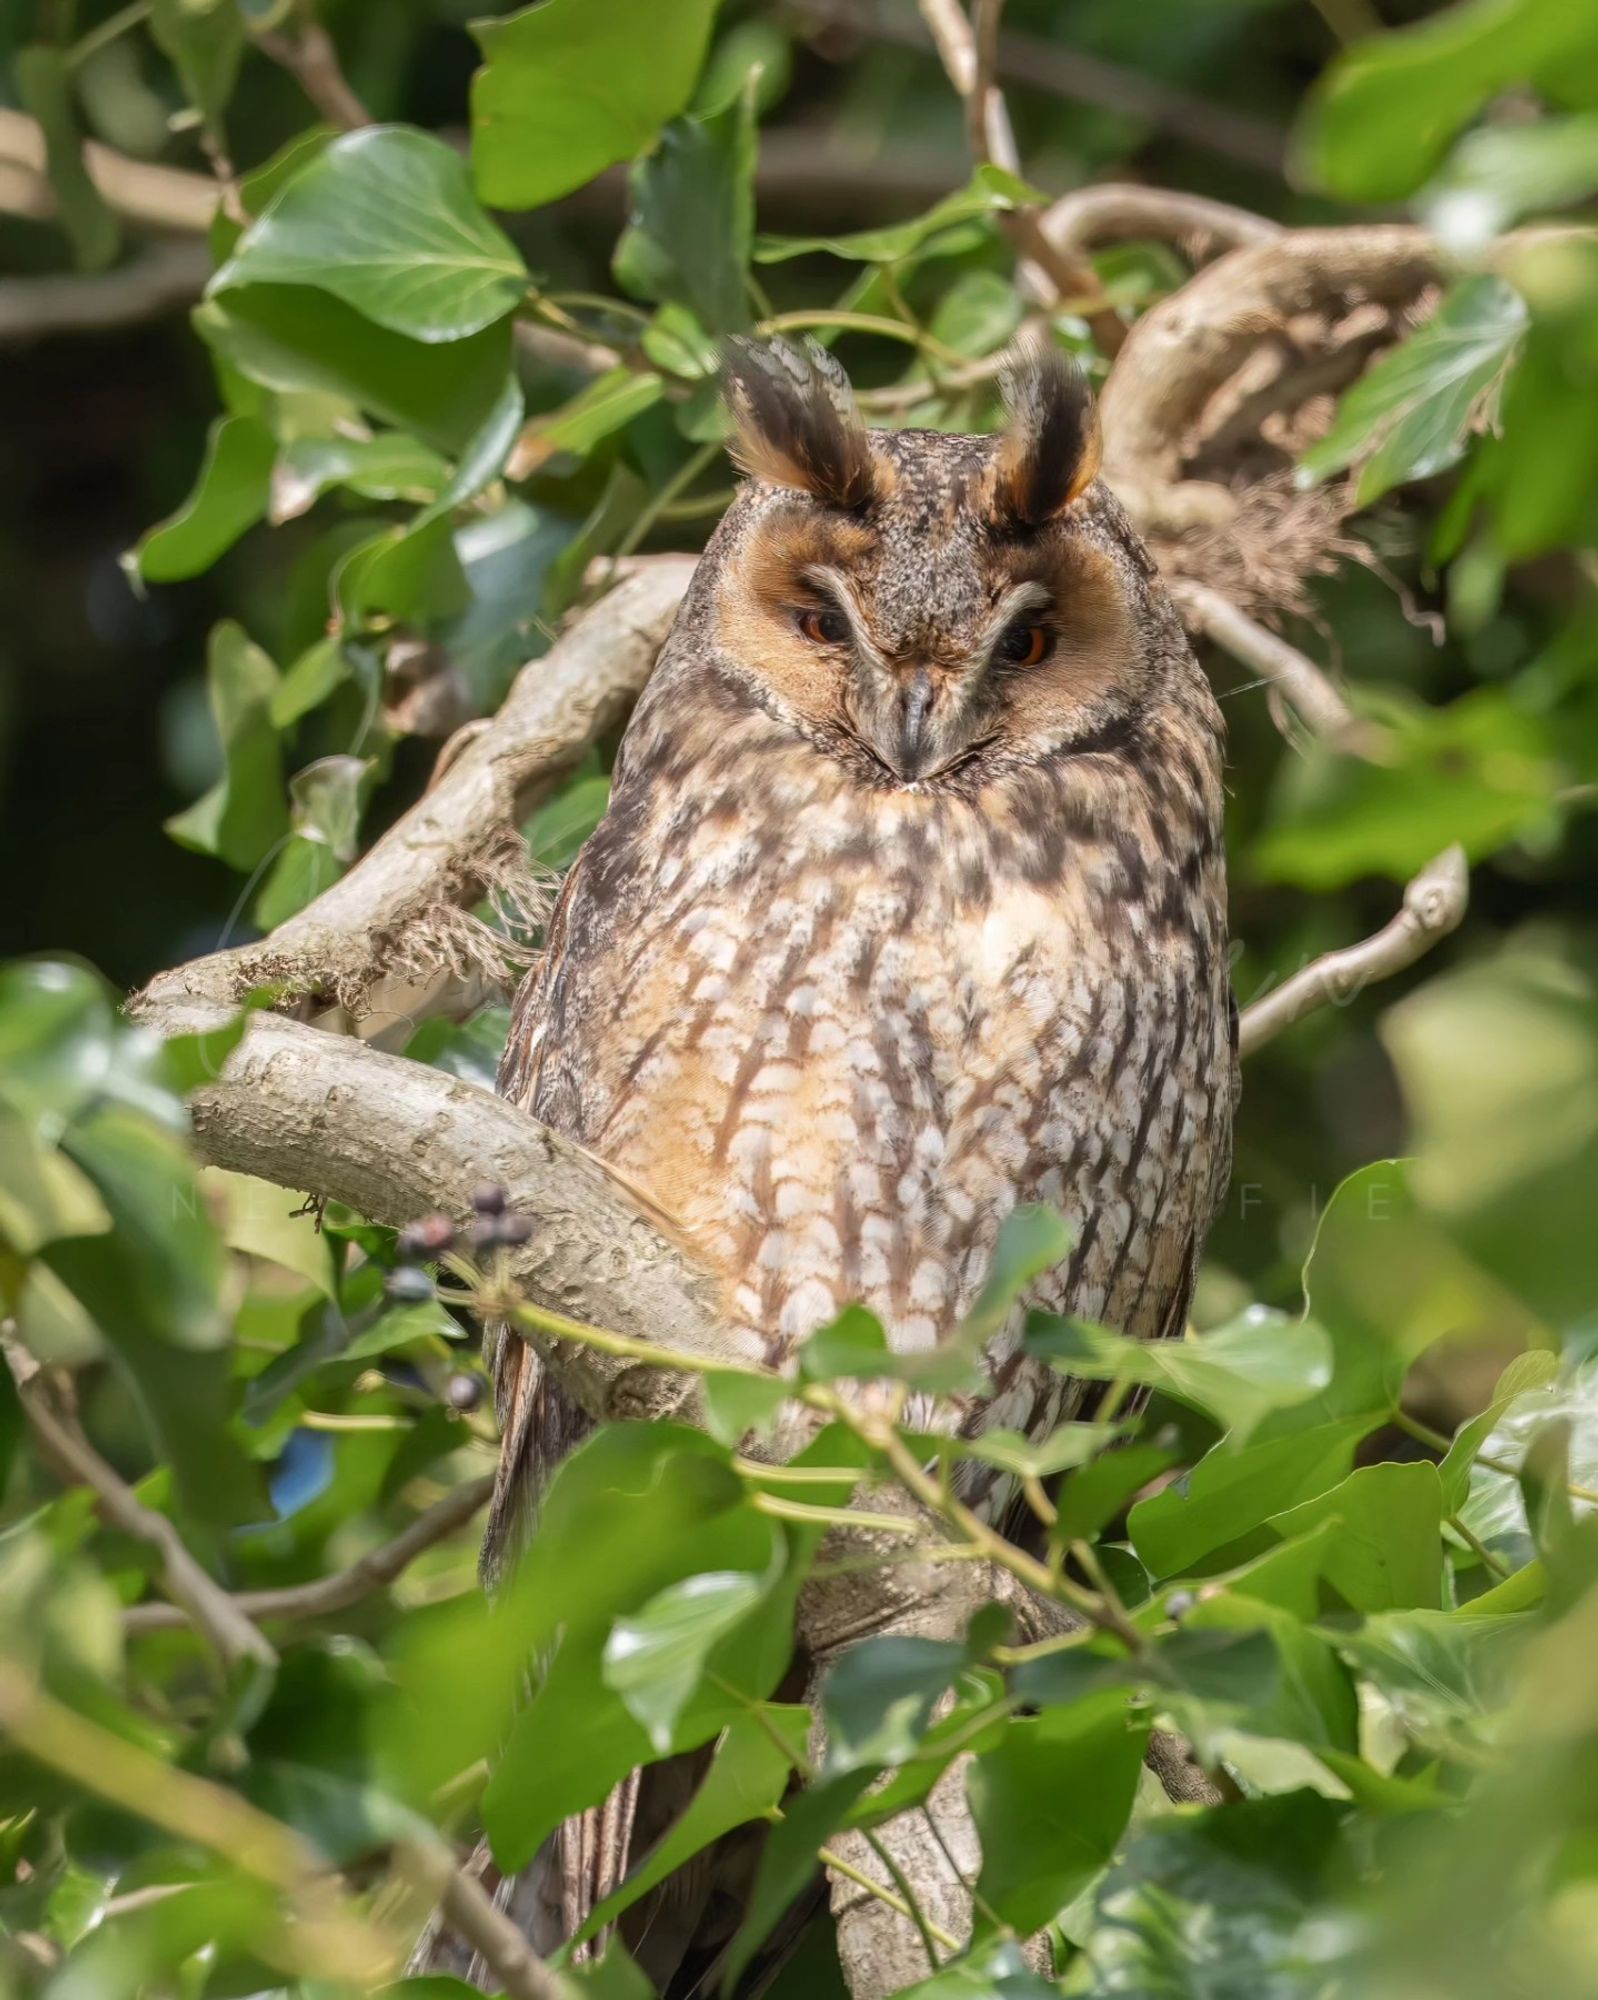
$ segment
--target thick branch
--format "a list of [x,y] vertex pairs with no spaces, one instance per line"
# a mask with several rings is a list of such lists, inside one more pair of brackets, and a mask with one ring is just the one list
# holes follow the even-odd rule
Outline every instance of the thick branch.
[[[418,1556],[469,1522],[490,1499],[496,1481],[490,1473],[464,1483],[433,1505],[398,1535],[339,1572],[301,1585],[236,1593],[229,1599],[236,1613],[249,1620],[296,1620],[333,1615],[393,1582]],[[131,1635],[178,1627],[188,1622],[186,1613],[176,1605],[149,1603],[131,1606],[123,1615],[124,1629]]]
[[1075,190],[1054,202],[1042,217],[1042,227],[1062,253],[1079,255],[1103,243],[1150,239],[1184,245],[1199,243],[1216,252],[1276,238],[1282,233],[1281,225],[1251,211],[1202,196],[1130,183],[1099,183]]
[[[84,143],[83,156],[91,179],[110,207],[129,221],[160,229],[203,232],[208,228],[220,201],[220,189],[209,176],[134,160],[92,139]],[[25,113],[0,108],[0,162],[44,177],[46,148],[37,122]],[[52,194],[43,213],[54,214],[56,205]]]
[[[398,1225],[435,1210],[465,1217],[473,1188],[486,1181],[504,1186],[512,1206],[538,1219],[533,1241],[513,1254],[512,1274],[529,1301],[547,1310],[718,1363],[750,1361],[717,1322],[712,1284],[593,1156],[485,1090],[405,1058],[381,1054],[356,1040],[265,1013],[256,1016],[217,1081],[194,1093],[195,1146],[207,1161],[344,1202],[379,1222]],[[674,1416],[693,1423],[698,1406],[698,1380],[538,1335],[535,1341],[566,1388],[595,1417],[611,1419]]]
[[201,1027],[231,1013],[251,990],[275,982],[292,991],[355,1000],[378,978],[436,963],[448,952],[427,950],[427,932],[454,917],[484,892],[504,870],[505,846],[534,805],[578,763],[594,739],[620,722],[643,686],[693,569],[691,558],[642,565],[540,658],[523,669],[499,713],[451,763],[446,773],[344,877],[263,942],[221,952],[161,975],[130,1003],[134,1014],[172,1032]]
[[1407,884],[1401,910],[1380,932],[1356,945],[1325,954],[1241,1012],[1240,1049],[1245,1057],[1320,1007],[1348,1005],[1369,985],[1392,977],[1414,964],[1460,924],[1468,906],[1468,866],[1463,849],[1455,844],[1431,861]]

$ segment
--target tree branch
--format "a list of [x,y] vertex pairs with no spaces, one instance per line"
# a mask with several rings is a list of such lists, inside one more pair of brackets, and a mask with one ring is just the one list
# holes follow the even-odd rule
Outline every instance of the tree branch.
[[354,130],[372,123],[370,112],[348,82],[341,67],[335,45],[324,27],[316,19],[303,18],[293,30],[264,30],[253,35],[254,44],[293,76],[308,100],[324,119],[340,130]]
[[[978,0],[975,30],[957,0],[917,0],[946,74],[965,107],[972,157],[978,164],[989,161],[1019,176],[1020,160],[1007,108],[993,75],[1002,0]],[[999,221],[1025,259],[1019,278],[1023,289],[1034,299],[1084,314],[1102,350],[1116,354],[1126,333],[1118,315],[1104,304],[1102,290],[1091,262],[1061,250],[1043,229],[1037,208],[1025,205],[1002,214]]]
[[[128,221],[159,229],[193,232],[207,231],[221,199],[219,187],[209,176],[132,159],[97,141],[87,140],[82,148],[85,164],[93,183],[111,208]],[[24,212],[53,215],[57,205],[45,179],[45,144],[36,120],[18,111],[0,108],[0,163],[35,175],[46,192],[47,207]]]
[[1095,183],[1062,196],[1043,213],[1042,229],[1063,253],[1079,255],[1102,243],[1144,238],[1185,245],[1197,239],[1219,251],[1270,240],[1283,233],[1280,224],[1242,208],[1198,195],[1128,183]]
[[160,1559],[160,1584],[181,1611],[180,1621],[193,1625],[226,1669],[246,1660],[270,1669],[278,1656],[264,1636],[190,1553],[170,1519],[146,1507],[95,1450],[74,1421],[53,1408],[43,1369],[12,1340],[0,1341],[24,1411],[45,1455],[67,1482],[85,1485],[94,1493],[103,1517],[120,1531],[154,1548]]
[[594,739],[621,721],[646,680],[695,564],[686,556],[642,564],[519,676],[495,719],[461,751],[438,782],[333,886],[261,943],[224,950],[159,976],[129,1003],[132,1012],[171,1033],[202,1027],[231,1015],[251,990],[273,983],[298,994],[355,1004],[367,997],[377,979],[432,969],[457,959],[487,963],[503,953],[493,934],[463,917],[461,908],[526,876],[518,828],[532,808],[578,763]]
[[[395,1581],[418,1556],[465,1525],[490,1500],[496,1479],[487,1473],[452,1490],[395,1537],[339,1572],[296,1586],[233,1593],[229,1601],[240,1616],[253,1621],[306,1619],[334,1615]],[[131,1636],[178,1627],[187,1621],[185,1612],[176,1604],[147,1603],[131,1606],[123,1615],[124,1630]]]
[[1239,1026],[1240,1051],[1246,1057],[1322,1006],[1346,1006],[1369,985],[1390,978],[1414,964],[1461,923],[1468,907],[1468,866],[1463,849],[1455,843],[1430,862],[1406,886],[1401,910],[1382,930],[1359,944],[1325,954],[1242,1011]]
[[1251,618],[1221,592],[1185,579],[1174,579],[1167,585],[1190,631],[1208,637],[1238,661],[1258,671],[1273,687],[1279,688],[1313,733],[1345,745],[1357,725],[1355,715],[1328,676],[1299,650]]

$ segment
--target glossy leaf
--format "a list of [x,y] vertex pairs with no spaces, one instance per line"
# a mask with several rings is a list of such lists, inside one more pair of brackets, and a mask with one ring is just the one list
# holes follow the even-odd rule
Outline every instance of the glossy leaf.
[[1270,1411],[1303,1403],[1330,1381],[1331,1346],[1324,1332],[1314,1324],[1255,1309],[1215,1332],[1189,1339],[1148,1342],[1133,1341],[1097,1326],[1036,1314],[1027,1335],[1027,1348],[1065,1373],[1097,1380],[1122,1380],[1157,1387],[1213,1416],[1241,1444]]
[[657,1752],[664,1754],[686,1702],[697,1686],[707,1654],[758,1606],[764,1593],[764,1578],[747,1572],[733,1571],[696,1574],[664,1589],[632,1615],[616,1620],[603,1648],[604,1679],[648,1731]]
[[205,458],[193,490],[176,513],[146,533],[125,560],[130,572],[146,583],[172,582],[202,573],[267,513],[275,447],[269,428],[256,417],[224,417],[211,426]]
[[443,142],[411,128],[376,126],[346,134],[301,169],[272,199],[210,283],[211,295],[250,285],[308,285],[332,294],[378,325],[424,343],[453,342],[479,332],[515,309],[528,280],[518,251],[476,203],[464,160]]

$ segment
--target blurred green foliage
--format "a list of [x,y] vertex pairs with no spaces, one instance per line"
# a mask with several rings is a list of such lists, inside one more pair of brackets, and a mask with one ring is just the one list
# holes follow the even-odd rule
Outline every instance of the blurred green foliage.
[[[0,972],[0,1291],[14,1366],[0,1380],[0,1985],[53,1996],[331,1994],[395,1981],[417,1919],[396,1864],[407,1848],[485,1831],[507,1869],[634,1766],[713,1745],[694,1799],[603,1920],[732,1826],[775,1819],[731,1956],[747,1964],[813,1875],[818,1847],[923,1799],[959,1752],[984,1849],[973,1947],[917,1992],[1412,2000],[1598,1995],[1598,1234],[1598,962],[1590,916],[1598,753],[1598,248],[1566,225],[1598,188],[1598,26],[1567,0],[1467,0],[1341,48],[1308,7],[1013,3],[1009,25],[1125,65],[1220,118],[1234,150],[1217,166],[1128,111],[1012,92],[1029,175],[1051,188],[1117,170],[1322,222],[1404,202],[1459,258],[1439,309],[1346,394],[1300,479],[1353,478],[1370,562],[1319,585],[1315,608],[1381,756],[1282,747],[1257,695],[1228,681],[1240,998],[1384,922],[1407,875],[1452,840],[1476,865],[1472,920],[1405,984],[1321,1013],[1250,1064],[1233,1186],[1186,1343],[1138,1351],[1109,1330],[1038,1321],[1034,1351],[1110,1386],[1098,1419],[1036,1442],[996,1433],[960,1449],[1055,1493],[1034,1531],[1112,1620],[1041,1652],[984,1615],[961,1643],[877,1639],[845,1655],[821,1690],[828,1749],[815,1768],[809,1710],[779,1696],[821,1523],[774,1517],[737,1440],[773,1417],[780,1386],[729,1374],[706,1385],[713,1437],[665,1426],[603,1429],[558,1474],[530,1554],[492,1611],[477,1592],[464,1513],[495,1454],[469,1316],[430,1287],[394,1297],[388,1232],[193,1161],[183,1108],[240,1030],[163,1045],[125,1023],[99,974],[59,953]],[[728,496],[713,371],[719,334],[780,320],[837,344],[861,388],[953,429],[992,420],[992,382],[947,389],[950,368],[998,353],[1020,319],[1002,219],[1030,190],[992,167],[962,185],[961,113],[925,55],[768,6],[556,0],[476,25],[445,0],[328,12],[351,78],[383,123],[335,135],[258,43],[305,27],[298,9],[254,0],[158,0],[131,8],[24,6],[8,87],[42,126],[61,225],[0,224],[30,269],[132,255],[79,155],[83,131],[135,153],[246,169],[210,229],[214,276],[171,352],[120,336],[184,445],[115,520],[135,598],[107,563],[95,615],[163,656],[167,782],[138,796],[202,873],[127,866],[91,795],[132,759],[117,719],[154,709],[149,679],[85,716],[61,706],[87,840],[32,793],[26,943],[71,937],[128,978],[241,923],[268,929],[304,907],[420,789],[439,739],[493,706],[612,556],[699,543]],[[73,1384],[58,1412],[230,1591],[285,1593],[343,1571],[439,1506],[453,1530],[336,1607],[260,1611],[276,1660],[242,1664],[165,1606],[157,1550],[102,1508],[27,1415],[44,1380]],[[864,1377],[957,1387],[1017,1287],[1060,1251],[1057,1218],[1017,1217],[972,1323],[934,1357],[891,1357],[867,1315],[847,1313],[805,1355],[805,1393]],[[605,808],[607,744],[526,827],[531,858],[563,867]],[[1173,1724],[1229,1783],[1225,1804],[1174,1810],[1141,1761],[1153,1725]],[[416,1028],[411,1057],[487,1083],[507,1024],[502,1006]],[[834,1507],[892,1467],[843,1422],[813,1444],[803,1502]],[[1187,275],[1167,246],[1113,245],[1097,262],[1115,309],[1132,318]],[[46,564],[29,702],[49,702],[77,642]],[[341,1875],[328,1903],[266,1858],[285,1829]],[[839,1990],[824,1914],[778,1992]],[[1260,110],[1286,124],[1295,123],[1291,188],[1258,164]],[[32,357],[52,438],[73,422],[55,358]],[[937,169],[918,197],[872,192],[928,153]],[[614,1948],[589,1991],[648,1993]],[[1054,334],[1102,373],[1089,326],[1062,310]],[[96,396],[124,351],[109,337],[82,351]],[[1026,1969],[1017,1938],[1047,1928],[1055,1978]],[[20,514],[0,558],[24,582]],[[625,168],[622,206],[587,185]]]

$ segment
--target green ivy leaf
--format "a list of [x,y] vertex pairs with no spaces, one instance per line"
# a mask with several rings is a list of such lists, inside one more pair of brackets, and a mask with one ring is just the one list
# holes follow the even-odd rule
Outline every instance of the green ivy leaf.
[[1148,1722],[1131,1717],[1124,1694],[1115,1692],[1009,1722],[998,1743],[973,1761],[965,1782],[983,1853],[977,1892],[998,1918],[1024,1937],[1039,1929],[1069,1903],[1112,1858],[1130,1815],[1149,1735]]
[[195,312],[194,323],[220,360],[251,382],[279,392],[309,391],[336,397],[453,455],[478,432],[503,391],[511,356],[511,324],[507,317],[466,338],[431,342],[409,338],[372,322],[331,293],[311,286],[251,284],[213,295]]
[[311,160],[275,195],[210,283],[208,297],[255,284],[311,286],[334,295],[378,325],[424,343],[450,343],[479,332],[515,309],[527,284],[526,268],[514,245],[478,206],[462,156],[441,141],[410,127],[374,126],[344,135]]
[[225,620],[212,630],[207,671],[208,694],[223,752],[224,774],[200,800],[166,822],[166,831],[182,845],[219,857],[241,872],[253,868],[288,828],[278,740],[269,709],[279,679],[274,664],[235,622]]
[[436,498],[448,482],[448,468],[442,456],[420,441],[396,431],[366,439],[305,437],[289,440],[278,452],[270,476],[270,519],[275,526],[305,514],[321,495],[338,486],[371,499],[426,503]]
[[1470,434],[1491,422],[1499,388],[1527,325],[1526,305],[1517,292],[1501,278],[1479,273],[1455,285],[1429,320],[1382,355],[1341,399],[1332,431],[1303,455],[1299,469],[1300,483],[1310,484],[1355,464],[1359,466],[1355,502],[1362,509],[1399,484],[1431,477],[1461,459]]
[[596,378],[565,405],[528,423],[518,453],[519,472],[524,477],[562,452],[585,458],[598,444],[629,424],[663,397],[666,385],[659,376],[618,367]]
[[901,1762],[916,1749],[930,1721],[932,1709],[970,1661],[967,1647],[962,1644],[908,1636],[870,1638],[849,1649],[827,1676],[822,1695],[827,1732],[827,1774]]
[[639,297],[682,305],[711,333],[734,333],[750,325],[746,278],[753,238],[755,141],[754,93],[752,79],[724,106],[708,114],[681,119],[666,127],[656,148],[634,167],[630,177],[631,215],[613,258],[619,283]]
[[1296,149],[1307,177],[1348,201],[1383,205],[1415,193],[1439,166],[1452,140],[1491,99],[1507,88],[1537,86],[1559,103],[1592,99],[1597,81],[1589,22],[1561,0],[1465,0],[1407,28],[1362,40],[1343,52],[1322,78],[1301,120]]
[[703,61],[716,0],[675,0],[666,11],[654,0],[547,0],[499,20],[479,20],[472,28],[486,59],[472,86],[472,152],[478,192],[492,206],[511,209],[535,208],[584,184],[607,167],[645,151],[665,123],[687,106]]
[[1436,1467],[1429,1462],[1384,1463],[1360,1468],[1331,1490],[1270,1519],[1270,1526],[1289,1541],[1328,1522],[1337,1522],[1337,1532],[1322,1558],[1322,1575],[1356,1611],[1366,1612],[1441,1607],[1442,1567],[1441,1552],[1442,1492]]
[[619,1695],[635,1718],[644,1725],[657,1752],[663,1755],[670,1746],[675,1725],[698,1683],[708,1653],[760,1604],[770,1579],[743,1571],[703,1572],[672,1584],[651,1598],[637,1613],[617,1619],[604,1646],[603,1665],[604,1682]]
[[1332,1379],[1332,1348],[1320,1326],[1253,1307],[1225,1327],[1192,1339],[1140,1342],[1092,1325],[1041,1314],[1034,1315],[1027,1336],[1027,1348],[1066,1374],[1094,1380],[1123,1380],[1160,1389],[1214,1417],[1240,1445],[1270,1411],[1305,1402]]
[[240,415],[219,418],[210,427],[205,457],[193,491],[174,514],[147,532],[123,561],[128,572],[144,582],[166,583],[194,576],[207,569],[250,528],[266,516],[272,483],[275,442],[267,425],[257,417]]

